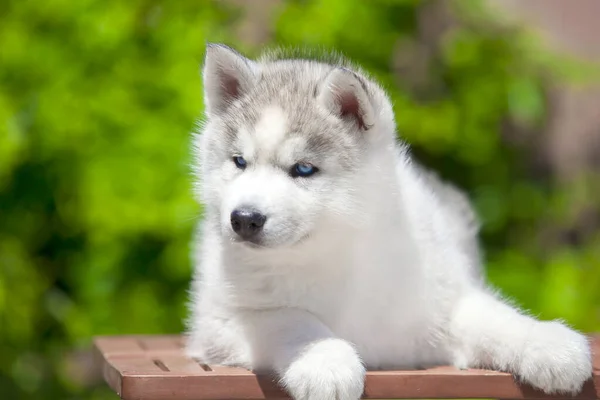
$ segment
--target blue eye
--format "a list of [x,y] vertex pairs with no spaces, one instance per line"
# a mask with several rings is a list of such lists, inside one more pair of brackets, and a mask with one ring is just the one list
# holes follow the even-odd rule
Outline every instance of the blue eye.
[[238,169],[245,169],[247,165],[247,163],[245,159],[243,157],[239,156],[235,156],[234,155],[233,160]]
[[291,172],[291,176],[294,177],[308,177],[318,172],[318,168],[313,166],[313,165],[306,163],[297,163],[292,167]]

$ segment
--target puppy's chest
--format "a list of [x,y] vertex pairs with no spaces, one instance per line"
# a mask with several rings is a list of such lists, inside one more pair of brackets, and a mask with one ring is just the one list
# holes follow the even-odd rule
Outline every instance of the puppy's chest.
[[293,307],[303,309],[315,313],[336,314],[343,309],[347,286],[340,280],[320,278],[300,273],[291,272],[286,274],[258,273],[236,279],[235,285],[236,299],[240,306],[260,309],[266,308]]
[[[408,301],[407,296],[413,297],[407,288],[402,288],[393,275],[387,278],[387,284],[378,279],[376,273],[371,273],[366,276],[362,276],[349,270],[339,274],[313,273],[309,270],[278,273],[257,271],[238,277],[232,289],[236,293],[235,300],[237,306],[257,309],[290,307],[305,310],[315,315],[331,329],[341,335],[354,335],[367,326],[381,326],[412,320],[418,306],[414,301]],[[394,330],[398,327],[387,327]],[[389,284],[390,280],[397,283]]]

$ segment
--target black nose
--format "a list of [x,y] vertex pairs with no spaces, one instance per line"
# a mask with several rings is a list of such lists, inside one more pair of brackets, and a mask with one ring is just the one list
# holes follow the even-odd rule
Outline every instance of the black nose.
[[236,209],[231,213],[231,224],[234,231],[241,237],[246,240],[251,239],[259,234],[265,224],[267,217],[264,215],[252,209],[244,208]]

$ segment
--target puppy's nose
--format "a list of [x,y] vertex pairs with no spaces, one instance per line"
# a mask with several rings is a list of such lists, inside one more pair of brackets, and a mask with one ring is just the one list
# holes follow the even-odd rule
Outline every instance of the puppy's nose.
[[230,217],[233,230],[243,239],[248,240],[258,235],[261,231],[267,219],[267,217],[261,213],[249,208],[239,208],[232,212]]

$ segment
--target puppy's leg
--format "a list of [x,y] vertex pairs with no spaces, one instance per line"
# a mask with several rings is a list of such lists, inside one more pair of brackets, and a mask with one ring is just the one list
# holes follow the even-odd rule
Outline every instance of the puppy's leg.
[[365,369],[353,346],[344,340],[335,337],[329,329],[310,313],[295,309],[279,309],[277,310],[245,312],[242,318],[250,346],[253,369],[259,371],[263,370],[274,371],[279,375],[282,384],[296,400],[358,400],[363,392]]
[[453,347],[456,367],[477,367],[490,368],[515,374],[522,380],[548,393],[568,393],[573,394],[580,391],[584,382],[591,377],[592,367],[590,347],[586,337],[558,322],[542,322],[524,315],[492,295],[481,291],[474,291],[460,300],[452,317],[450,332],[454,340]]

